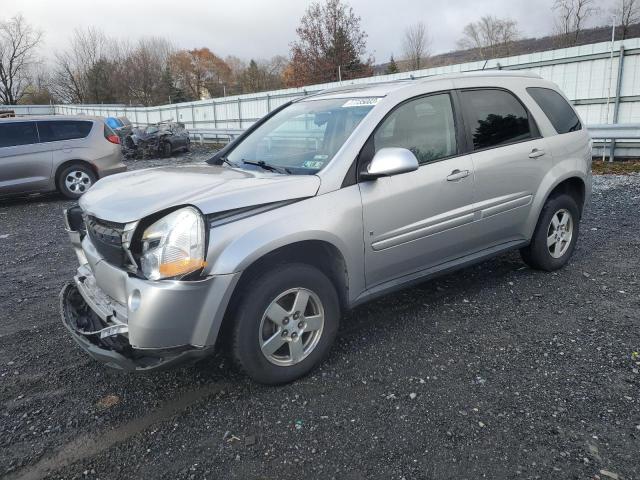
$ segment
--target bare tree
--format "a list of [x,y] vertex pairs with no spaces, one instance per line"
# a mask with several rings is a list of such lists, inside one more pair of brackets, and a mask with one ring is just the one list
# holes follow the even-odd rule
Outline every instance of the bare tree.
[[427,31],[426,25],[422,22],[418,22],[406,28],[403,43],[403,51],[409,70],[417,70],[424,67],[426,58],[430,55],[429,49],[430,41]]
[[621,28],[621,35],[622,39],[627,38],[629,31],[629,27],[634,24],[640,22],[640,0],[616,0],[616,4],[609,11],[616,17],[616,21],[618,21]]
[[555,0],[553,8],[557,15],[555,23],[555,32],[558,36],[558,42],[559,46],[566,47],[577,45],[581,33],[584,29],[585,25],[589,18],[596,14],[599,10],[595,3],[595,0]]
[[36,52],[43,34],[30,26],[20,14],[7,21],[0,22],[0,101],[5,104],[14,105],[21,99],[30,83],[30,72],[33,66],[37,63]]
[[[132,102],[148,106],[160,102],[168,102],[171,95],[169,86],[165,84],[166,80],[165,73],[170,58],[174,52],[174,48],[168,40],[157,37],[141,38],[133,48],[124,54],[122,60],[115,62],[120,65],[121,77],[126,81],[121,90]],[[177,101],[174,97],[171,101]]]
[[96,91],[96,87],[92,84],[91,73],[99,60],[108,58],[108,40],[103,32],[93,27],[75,30],[68,49],[56,55],[56,68],[54,73],[52,86],[57,97],[66,102],[73,103],[83,103],[96,100],[91,93]]
[[509,55],[511,44],[519,38],[519,34],[516,22],[510,19],[500,19],[493,16],[484,16],[478,21],[470,23],[463,28],[463,38],[458,42],[459,48],[472,49],[475,53],[476,57],[484,60]]
[[372,74],[371,59],[363,61],[362,57],[366,54],[366,41],[367,35],[361,28],[361,19],[346,2],[339,0],[325,0],[312,3],[307,9],[296,31],[299,38],[291,45],[291,61],[286,74],[288,83],[292,86],[297,86],[338,80],[339,72],[342,78],[356,78]]

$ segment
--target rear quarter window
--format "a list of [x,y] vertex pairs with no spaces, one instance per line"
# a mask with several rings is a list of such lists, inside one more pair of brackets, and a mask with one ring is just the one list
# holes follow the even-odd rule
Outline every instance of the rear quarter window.
[[526,89],[529,94],[540,107],[554,127],[558,134],[568,133],[582,129],[581,122],[573,109],[561,94],[551,89],[536,87],[530,87]]
[[93,123],[89,121],[74,121],[76,120],[64,121],[48,121],[38,122],[38,128],[41,142],[49,142],[79,139],[87,137],[92,129]]
[[37,143],[37,134],[35,122],[13,122],[1,123],[0,121],[0,147],[7,147],[33,144]]
[[498,89],[473,89],[460,92],[466,114],[465,118],[472,138],[474,150],[479,150],[528,140],[534,137],[529,120],[528,113],[522,104],[512,93]]

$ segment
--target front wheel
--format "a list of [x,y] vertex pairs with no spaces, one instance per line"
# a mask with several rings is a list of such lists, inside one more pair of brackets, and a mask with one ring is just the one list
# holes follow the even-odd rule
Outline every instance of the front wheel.
[[551,271],[561,268],[568,262],[575,248],[579,232],[580,210],[574,198],[567,194],[561,194],[548,199],[542,210],[530,244],[521,250],[521,255],[526,264],[536,269]]
[[332,282],[319,270],[306,264],[289,264],[268,270],[258,275],[244,287],[237,302],[232,335],[232,354],[238,366],[257,382],[267,384],[282,384],[290,382],[306,374],[320,363],[328,353],[338,330],[340,311],[338,296]]

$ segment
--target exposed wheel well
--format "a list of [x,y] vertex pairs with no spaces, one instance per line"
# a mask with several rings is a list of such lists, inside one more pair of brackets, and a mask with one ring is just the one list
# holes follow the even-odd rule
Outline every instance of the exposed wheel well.
[[348,300],[348,275],[345,261],[339,250],[333,245],[325,241],[309,240],[286,245],[268,253],[251,264],[242,274],[236,291],[258,273],[275,265],[286,263],[302,263],[314,266],[324,273],[333,283],[340,298],[341,307],[346,307]]
[[585,185],[582,179],[575,177],[571,177],[558,184],[549,194],[549,198],[564,193],[571,195],[576,201],[580,210],[580,214],[582,214],[585,198]]
[[82,160],[70,160],[66,161],[57,167],[55,175],[55,180],[56,188],[58,187],[60,176],[63,170],[71,165],[77,164],[82,165],[89,168],[93,172],[98,180],[98,173],[94,165],[86,161]]

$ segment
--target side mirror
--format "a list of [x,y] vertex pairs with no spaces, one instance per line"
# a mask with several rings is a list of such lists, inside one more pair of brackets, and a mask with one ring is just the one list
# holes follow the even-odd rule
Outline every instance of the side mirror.
[[368,179],[374,179],[385,176],[390,176],[409,172],[417,170],[419,166],[418,160],[410,150],[403,148],[383,148],[376,153],[364,172],[361,173],[361,178]]

